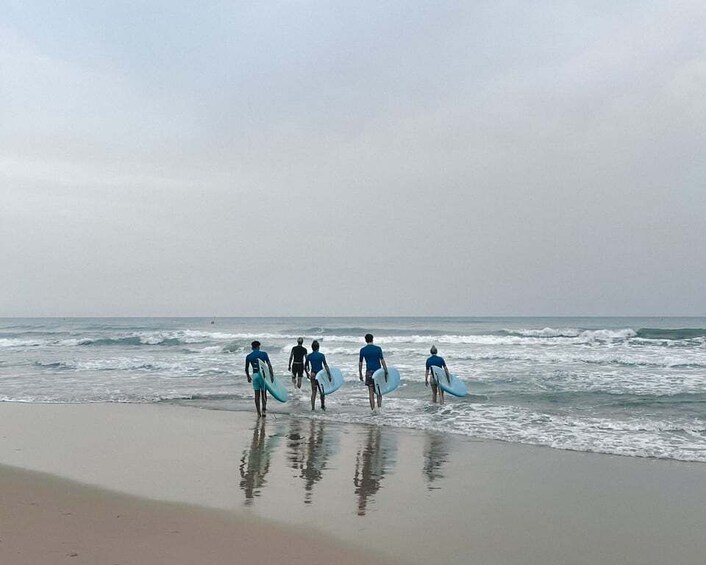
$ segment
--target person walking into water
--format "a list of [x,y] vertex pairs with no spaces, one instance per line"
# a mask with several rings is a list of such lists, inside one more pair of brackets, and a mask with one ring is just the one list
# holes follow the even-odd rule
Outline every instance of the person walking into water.
[[288,369],[292,374],[292,383],[297,389],[301,389],[303,375],[304,373],[305,358],[307,354],[307,349],[302,345],[303,341],[302,337],[297,338],[297,346],[292,347],[289,359]]
[[438,391],[439,404],[444,405],[444,392],[442,388],[438,386],[437,380],[432,367],[438,367],[443,369],[448,379],[449,377],[449,371],[443,358],[437,355],[438,349],[433,345],[430,350],[431,356],[426,361],[425,382],[425,386],[431,386],[432,390],[432,402],[437,403],[437,393]]
[[[319,345],[318,341],[314,340],[311,345],[312,349],[312,353],[308,354],[306,357],[305,369],[310,380],[312,392],[311,393],[311,410],[315,411],[315,402],[318,389],[318,384],[316,380],[316,374],[324,369],[324,367],[330,378],[330,371],[324,354],[319,351]],[[321,409],[325,411],[325,396],[321,390],[321,396],[320,400],[321,404]]]
[[[387,377],[387,367],[383,356],[383,352],[381,348],[373,344],[374,336],[369,333],[365,335],[366,346],[360,349],[359,362],[359,379],[365,382],[369,392],[369,401],[371,410],[375,411],[375,396],[377,396],[377,406],[380,410],[382,403],[382,395],[375,392],[375,383],[372,377],[374,372],[382,367]],[[363,377],[362,366],[365,359],[366,367],[365,380]]]
[[[245,365],[245,371],[248,382],[252,384],[254,391],[256,408],[258,416],[266,417],[266,413],[267,395],[264,378],[261,369],[261,363],[266,363],[272,376],[274,374],[268,354],[260,349],[261,343],[256,340],[251,343],[252,352],[246,356]],[[252,378],[249,372],[252,366]]]

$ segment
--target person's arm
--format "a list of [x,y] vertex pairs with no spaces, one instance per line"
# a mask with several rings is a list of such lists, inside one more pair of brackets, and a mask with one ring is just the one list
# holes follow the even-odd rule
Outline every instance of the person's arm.
[[293,349],[294,349],[293,347],[290,353],[288,364],[288,370],[291,370],[291,368],[294,352],[293,354]]
[[429,379],[430,367],[428,363],[428,361],[426,365],[425,376],[425,386],[429,387]]
[[274,371],[272,365],[270,361],[269,356],[267,353],[264,353],[264,359],[268,366],[270,372],[270,376],[274,379]]
[[249,372],[249,363],[246,357],[245,367],[245,371],[248,383],[249,383],[253,380],[252,379]]
[[388,375],[388,369],[385,362],[384,358],[381,357],[380,360],[386,376]]
[[307,355],[306,358],[304,367],[306,375],[309,377],[310,377],[310,366],[309,355]]
[[448,380],[450,381],[450,374],[447,366],[445,362],[444,361],[443,366],[444,370],[446,374]]
[[333,380],[332,379],[329,367],[325,358],[324,356],[323,365],[326,371],[329,381]]
[[363,366],[363,357],[362,352],[359,357],[359,377],[360,381],[363,381],[362,364]]

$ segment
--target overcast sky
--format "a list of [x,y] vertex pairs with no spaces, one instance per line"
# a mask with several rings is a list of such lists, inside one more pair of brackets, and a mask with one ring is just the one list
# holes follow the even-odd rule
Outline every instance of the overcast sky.
[[481,1],[245,2],[0,0],[0,316],[204,315],[706,315],[706,5],[701,1]]

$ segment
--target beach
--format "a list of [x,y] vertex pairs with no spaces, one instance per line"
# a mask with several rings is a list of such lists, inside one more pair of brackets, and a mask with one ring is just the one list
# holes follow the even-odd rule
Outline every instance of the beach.
[[706,565],[706,191],[704,185],[706,142],[706,2],[148,2],[53,2],[26,0],[4,2],[0,27],[0,412],[0,565],[304,564],[309,565]]
[[43,474],[3,466],[0,470],[0,488],[2,501],[0,551],[2,562],[10,564],[67,563],[174,564],[251,562],[256,563],[382,563],[362,551],[344,549],[341,545],[290,529],[277,531],[277,544],[270,543],[271,528],[259,521],[247,520],[232,514],[188,506],[142,499],[90,487]]
[[1,403],[0,473],[3,496],[0,553],[3,563],[63,562],[176,563],[202,562],[217,563],[248,561],[259,562],[337,562],[456,563],[702,563],[706,550],[706,491],[703,464],[572,452],[374,425],[338,424],[312,417],[293,416],[273,406],[266,420],[257,420],[253,413],[199,409],[167,405],[95,404],[70,405]]
[[[388,363],[400,371],[401,385],[385,399],[385,413],[373,423],[381,426],[460,434],[470,437],[588,452],[689,461],[706,462],[706,424],[702,407],[706,400],[706,318],[375,318],[178,318],[0,319],[0,400],[30,403],[163,403],[232,411],[252,411],[253,393],[242,369],[253,340],[260,340],[278,376],[289,383],[286,369],[292,347],[302,335],[307,348],[316,338],[330,365],[341,370],[345,384],[328,399],[331,423],[370,423],[367,390],[358,380],[358,362],[365,332],[372,332]],[[470,395],[441,408],[430,405],[431,393],[424,383],[424,367],[433,343],[452,371],[467,385]],[[289,402],[281,409],[295,416],[308,415],[308,403]]]

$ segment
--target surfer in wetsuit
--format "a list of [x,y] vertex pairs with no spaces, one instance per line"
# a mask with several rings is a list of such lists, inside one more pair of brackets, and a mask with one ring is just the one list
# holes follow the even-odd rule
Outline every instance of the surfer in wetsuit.
[[[319,345],[318,341],[314,340],[311,345],[312,349],[312,353],[308,354],[306,357],[305,369],[310,380],[312,390],[311,397],[311,407],[312,411],[315,410],[315,402],[318,389],[318,385],[315,377],[318,372],[325,368],[327,373],[330,376],[329,368],[324,354],[319,351]],[[321,392],[321,409],[325,411],[325,395]]]
[[292,374],[292,379],[293,385],[300,390],[304,371],[305,358],[307,354],[307,349],[302,346],[303,338],[299,337],[297,340],[297,345],[292,348],[289,359],[288,369]]
[[[267,395],[264,378],[260,369],[260,363],[267,363],[271,375],[274,374],[268,354],[260,349],[260,342],[256,340],[251,343],[252,352],[246,356],[245,365],[245,371],[248,382],[252,384],[255,396],[255,403],[258,416],[266,416]],[[252,366],[252,378],[249,371]]]
[[[369,399],[371,410],[375,411],[375,396],[377,396],[377,407],[381,409],[382,399],[382,394],[375,395],[375,384],[372,376],[374,372],[383,367],[387,376],[387,369],[382,350],[380,347],[373,344],[373,335],[369,333],[365,335],[365,340],[367,345],[361,348],[359,358],[359,380],[364,381],[369,391]],[[365,360],[366,367],[365,380],[362,372],[363,360]]]
[[444,404],[444,391],[438,385],[434,374],[431,368],[434,366],[444,369],[444,370],[448,379],[449,375],[448,369],[443,358],[437,355],[438,349],[433,345],[430,350],[431,356],[426,361],[425,386],[431,385],[433,398],[432,399],[433,403],[437,403],[437,391],[439,398],[439,404]]

